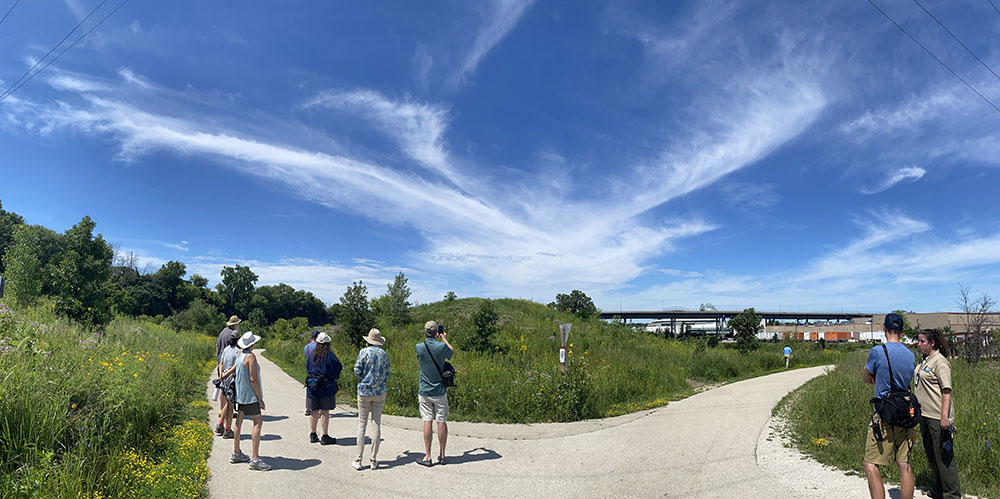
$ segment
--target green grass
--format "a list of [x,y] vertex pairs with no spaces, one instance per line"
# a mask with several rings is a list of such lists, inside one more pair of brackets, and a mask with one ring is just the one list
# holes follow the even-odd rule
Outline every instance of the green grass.
[[[529,301],[510,299],[495,300],[500,329],[493,352],[481,353],[466,350],[474,330],[471,318],[481,299],[472,298],[417,306],[413,310],[414,323],[404,328],[382,328],[392,368],[385,413],[417,417],[417,364],[415,346],[423,338],[422,325],[430,318],[441,321],[457,351],[452,362],[457,369],[456,388],[449,389],[450,419],[512,423],[523,422],[568,421],[613,416],[664,405],[693,393],[688,379],[704,383],[731,381],[784,370],[782,344],[763,343],[758,351],[742,356],[728,343],[710,349],[696,341],[668,340],[598,320],[584,320]],[[303,328],[298,339],[282,341],[268,340],[265,355],[301,382],[306,378],[302,351],[309,331]],[[335,334],[332,348],[344,366],[338,397],[340,402],[355,403],[357,381],[352,371],[359,345]],[[828,346],[825,351],[814,345],[797,345],[792,367],[834,364],[851,345]],[[567,374],[562,376],[558,361],[558,323],[572,323]]]
[[[863,475],[862,462],[867,426],[872,410],[868,402],[873,394],[873,386],[863,384],[861,375],[867,353],[859,351],[842,359],[832,373],[813,379],[784,398],[775,411],[788,419],[788,435],[799,449],[822,463]],[[955,453],[963,492],[986,497],[1000,497],[1000,451],[997,447],[1000,440],[1000,363],[994,361],[984,362],[974,369],[963,360],[952,359],[956,417]],[[912,464],[918,486],[930,486],[933,482],[921,442],[917,441],[913,449]],[[894,466],[882,466],[883,475],[898,483],[898,473]]]
[[209,406],[204,400],[204,380],[212,366],[214,338],[188,333],[178,333],[158,325],[118,317],[99,335],[55,317],[50,303],[27,309],[0,313],[0,497],[201,497],[205,495],[206,461],[213,437],[203,419]]

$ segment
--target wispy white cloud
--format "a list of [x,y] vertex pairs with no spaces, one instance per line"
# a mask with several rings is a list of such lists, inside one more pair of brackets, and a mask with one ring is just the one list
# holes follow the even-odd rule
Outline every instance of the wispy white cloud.
[[[860,231],[858,236],[841,247],[831,249],[807,263],[775,273],[739,274],[711,270],[686,276],[681,271],[667,275],[689,277],[634,292],[628,296],[636,308],[647,307],[657,308],[663,302],[691,304],[709,301],[720,307],[733,309],[753,306],[765,310],[830,310],[842,305],[846,311],[867,311],[903,308],[933,311],[914,304],[951,303],[948,299],[937,295],[941,286],[927,286],[932,283],[946,285],[960,281],[970,283],[991,282],[981,270],[1000,263],[1000,233],[979,233],[974,236],[960,239],[939,240],[931,236],[931,225],[896,211],[882,209],[855,220]],[[611,291],[598,295],[594,300],[603,303],[617,303],[620,295]]]
[[479,32],[471,48],[462,58],[457,69],[451,79],[453,85],[460,84],[475,71],[480,62],[517,24],[525,11],[535,0],[491,0],[490,5],[490,11],[483,25],[479,28]]
[[344,91],[327,91],[309,100],[304,107],[324,107],[352,111],[377,125],[381,130],[397,140],[406,154],[420,163],[450,178],[454,176],[444,145],[444,134],[449,122],[447,108],[431,104],[392,100],[378,92],[366,89],[356,89]]
[[724,182],[720,187],[724,201],[731,206],[743,206],[755,209],[759,209],[768,208],[778,203],[780,198],[777,192],[775,183]]
[[875,194],[889,189],[899,183],[904,181],[913,182],[920,179],[926,174],[926,170],[920,167],[914,166],[898,168],[894,171],[887,172],[887,174],[877,185],[871,186],[863,186],[860,191],[865,194]]

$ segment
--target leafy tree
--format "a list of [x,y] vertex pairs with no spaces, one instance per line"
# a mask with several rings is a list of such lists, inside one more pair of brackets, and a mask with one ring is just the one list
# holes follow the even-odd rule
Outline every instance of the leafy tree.
[[7,249],[13,242],[15,228],[24,224],[24,219],[16,213],[3,210],[2,205],[0,201],[0,275],[4,275],[6,265],[3,257]]
[[61,239],[62,249],[53,265],[54,284],[56,297],[55,307],[58,312],[70,318],[92,326],[102,326],[111,321],[112,314],[108,298],[111,290],[110,267],[113,252],[111,246],[106,243],[101,235],[93,236],[93,230],[96,224],[86,215],[78,224],[66,231]]
[[445,294],[444,299],[446,301],[454,301],[457,297],[454,291],[449,291]]
[[238,265],[234,267],[224,266],[221,272],[222,282],[217,286],[217,290],[224,300],[223,311],[225,315],[238,315],[245,316],[249,313],[256,283],[259,277],[251,271],[249,267]]
[[38,257],[38,250],[40,243],[36,230],[31,226],[21,224],[15,228],[11,244],[7,248],[2,258],[8,283],[6,293],[13,302],[23,305],[30,305],[38,298],[42,290],[42,281],[39,277],[41,273],[42,265]]
[[737,349],[744,354],[757,349],[759,346],[759,342],[756,336],[761,329],[762,316],[756,313],[754,308],[747,308],[740,314],[729,321],[729,325],[734,329],[737,343]]
[[175,261],[169,261],[163,264],[153,277],[155,285],[159,288],[161,295],[165,298],[166,306],[170,313],[175,313],[186,308],[193,297],[189,297],[185,290],[185,282],[183,278],[186,273],[186,267],[183,263]]
[[598,310],[589,296],[579,290],[573,290],[569,295],[565,294],[557,294],[556,301],[549,304],[548,306],[558,310],[571,313],[585,319],[595,316],[598,312]]
[[408,280],[402,272],[395,276],[393,283],[387,285],[386,299],[384,314],[389,325],[398,327],[403,326],[411,322],[409,297],[411,296],[411,291],[407,284]]
[[367,288],[360,280],[350,285],[340,300],[340,307],[338,311],[337,322],[348,339],[353,342],[359,342],[374,325],[374,317],[369,307],[369,302],[367,296]]
[[249,313],[244,323],[241,323],[241,332],[251,331],[256,333],[255,334],[260,335],[266,331],[267,331],[269,325],[264,312],[258,308],[253,308]]
[[190,279],[190,283],[196,287],[200,289],[206,289],[208,284],[208,279],[198,274],[193,274]]
[[472,319],[475,331],[473,335],[466,341],[465,347],[471,350],[482,352],[488,352],[493,351],[495,344],[494,338],[499,331],[498,322],[499,316],[492,301],[487,299],[481,301],[477,309],[473,314]]
[[198,298],[191,302],[187,308],[170,317],[166,321],[167,325],[179,331],[185,330],[199,332],[206,334],[215,334],[218,325],[225,322],[226,318],[211,305]]

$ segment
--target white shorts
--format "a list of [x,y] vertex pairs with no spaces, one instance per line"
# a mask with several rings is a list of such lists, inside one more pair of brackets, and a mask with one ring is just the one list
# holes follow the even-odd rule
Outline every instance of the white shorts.
[[448,403],[447,394],[439,396],[434,396],[418,395],[419,410],[423,421],[436,421],[440,423],[446,422],[449,408]]

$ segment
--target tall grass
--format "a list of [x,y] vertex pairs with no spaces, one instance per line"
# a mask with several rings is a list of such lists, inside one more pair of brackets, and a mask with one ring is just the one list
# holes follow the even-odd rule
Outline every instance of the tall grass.
[[[760,375],[784,369],[783,345],[763,343],[760,350],[745,356],[725,344],[710,349],[698,341],[667,340],[620,325],[611,325],[599,320],[584,320],[529,301],[509,299],[496,300],[500,331],[490,352],[479,353],[466,349],[475,333],[472,318],[480,299],[471,298],[423,305],[413,309],[414,323],[404,328],[382,328],[391,365],[386,413],[410,416],[418,415],[417,399],[418,369],[415,346],[423,339],[422,326],[426,320],[440,320],[457,351],[452,362],[457,369],[456,388],[449,389],[450,417],[458,420],[504,422],[570,421],[618,415],[663,405],[692,393],[690,380],[701,382],[719,382]],[[267,341],[265,355],[302,382],[305,377],[302,349],[309,335],[305,327],[294,340]],[[355,401],[357,382],[352,371],[359,345],[334,333],[332,348],[344,366],[338,397],[342,403]],[[819,348],[796,347],[794,366],[819,365],[836,362],[844,347]],[[568,349],[567,373],[564,377],[558,364],[558,324],[572,323]]]
[[[867,427],[872,411],[869,401],[873,394],[873,387],[862,382],[862,372],[867,352],[859,351],[842,359],[833,372],[812,380],[784,398],[775,411],[787,417],[789,435],[797,447],[822,463],[861,474]],[[1000,435],[1000,365],[995,361],[982,362],[977,369],[962,360],[952,359],[952,365],[957,432],[954,439],[955,453],[963,492],[986,497],[1000,497],[1000,450],[997,446]],[[913,449],[912,464],[918,486],[931,486],[933,482],[921,442],[917,441]],[[882,466],[883,475],[898,482],[898,473],[894,466]]]
[[203,383],[214,356],[212,337],[175,333],[170,328],[118,317],[101,334],[89,332],[54,316],[50,303],[33,309],[0,311],[0,497],[202,497],[208,472],[204,462],[211,445],[211,433],[203,421],[208,404],[204,402]]

